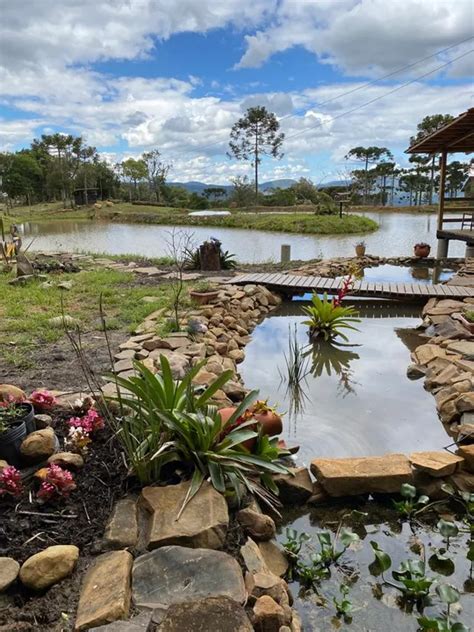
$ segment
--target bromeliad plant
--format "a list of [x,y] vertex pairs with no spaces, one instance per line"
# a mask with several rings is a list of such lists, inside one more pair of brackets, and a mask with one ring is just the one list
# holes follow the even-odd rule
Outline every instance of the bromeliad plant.
[[358,313],[353,306],[343,306],[342,302],[344,298],[349,292],[352,286],[353,282],[352,276],[348,276],[344,281],[336,296],[331,300],[328,299],[327,293],[324,293],[322,300],[316,293],[313,293],[310,306],[303,306],[303,311],[310,319],[302,323],[310,327],[309,334],[311,339],[316,339],[320,336],[326,340],[330,340],[339,336],[348,342],[348,337],[340,330],[345,329],[358,330],[351,324],[361,322],[358,317]]
[[[256,399],[257,392],[251,392],[234,411],[224,425],[216,407],[210,404],[213,397],[233,375],[233,371],[225,371],[203,390],[193,385],[193,379],[205,363],[198,363],[180,380],[174,380],[167,357],[161,356],[159,373],[154,374],[140,362],[134,363],[137,375],[126,379],[115,377],[119,393],[116,398],[122,410],[120,419],[114,422],[117,436],[122,444],[131,469],[143,484],[148,484],[162,479],[163,468],[171,463],[182,464],[192,473],[191,484],[183,508],[198,491],[204,480],[209,480],[218,491],[225,493],[234,493],[239,500],[242,490],[246,489],[267,502],[271,503],[277,490],[270,474],[287,473],[287,468],[276,462],[285,452],[277,448],[277,438],[269,438],[256,429],[256,419],[252,417],[242,423],[238,422]],[[245,442],[256,439],[252,454],[245,446]]]

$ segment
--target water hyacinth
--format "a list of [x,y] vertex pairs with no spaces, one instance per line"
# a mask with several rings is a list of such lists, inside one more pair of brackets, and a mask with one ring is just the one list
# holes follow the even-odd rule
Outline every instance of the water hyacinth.
[[21,475],[18,469],[13,466],[7,466],[0,472],[0,496],[5,495],[9,495],[15,498],[20,497],[23,491],[23,485],[21,479]]

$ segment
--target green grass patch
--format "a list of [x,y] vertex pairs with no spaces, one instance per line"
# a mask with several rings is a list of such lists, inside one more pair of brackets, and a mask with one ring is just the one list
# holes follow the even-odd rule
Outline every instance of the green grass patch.
[[[151,313],[158,309],[170,306],[170,285],[148,286],[133,285],[134,277],[128,273],[108,270],[84,271],[76,274],[49,275],[48,280],[54,284],[67,280],[72,282],[72,290],[62,290],[55,286],[47,288],[42,287],[42,281],[33,280],[24,286],[7,284],[13,275],[0,274],[0,295],[2,299],[0,306],[0,358],[21,367],[27,362],[30,350],[44,344],[56,342],[65,335],[62,326],[52,326],[49,321],[54,317],[61,316],[61,297],[64,305],[64,313],[78,320],[82,331],[101,331],[102,327],[99,310],[100,297],[102,294],[102,302],[108,328],[115,330],[125,329],[129,333]],[[156,302],[150,303],[140,300],[145,296],[156,296]]]

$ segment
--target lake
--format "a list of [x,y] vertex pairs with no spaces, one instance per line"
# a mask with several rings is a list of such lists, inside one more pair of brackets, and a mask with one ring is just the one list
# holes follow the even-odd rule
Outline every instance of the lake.
[[[414,243],[424,241],[432,245],[432,253],[436,253],[436,218],[435,214],[381,213],[366,212],[361,214],[377,221],[380,226],[378,231],[363,235],[303,235],[262,231],[212,227],[189,227],[197,245],[210,237],[216,237],[223,243],[223,249],[235,254],[241,263],[260,263],[280,260],[281,244],[290,244],[292,259],[303,260],[341,256],[353,256],[354,244],[362,238],[367,243],[367,254],[385,256],[412,256]],[[172,226],[115,223],[96,221],[56,220],[38,223],[27,222],[19,226],[27,244],[34,238],[32,249],[48,252],[61,251],[65,252],[82,251],[120,255],[130,253],[151,257],[167,255],[167,243]],[[449,256],[464,256],[465,246],[459,242],[451,242]],[[187,230],[184,226],[179,230]]]

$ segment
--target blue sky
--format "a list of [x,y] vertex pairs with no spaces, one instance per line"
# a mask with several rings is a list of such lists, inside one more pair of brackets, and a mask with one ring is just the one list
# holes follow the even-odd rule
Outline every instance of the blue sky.
[[[21,0],[0,0],[0,150],[14,150],[28,145],[35,136],[54,130],[81,134],[109,160],[114,162],[156,147],[172,165],[171,179],[227,183],[231,177],[250,172],[249,166],[226,158],[230,127],[251,105],[262,104],[277,114],[286,137],[282,161],[266,160],[262,166],[263,178],[309,177],[318,182],[345,177],[352,166],[343,159],[353,145],[390,146],[400,164],[407,162],[403,152],[418,122],[426,115],[440,112],[457,114],[473,105],[473,38],[473,9],[471,0],[243,0]],[[381,77],[424,59],[387,79]]]

